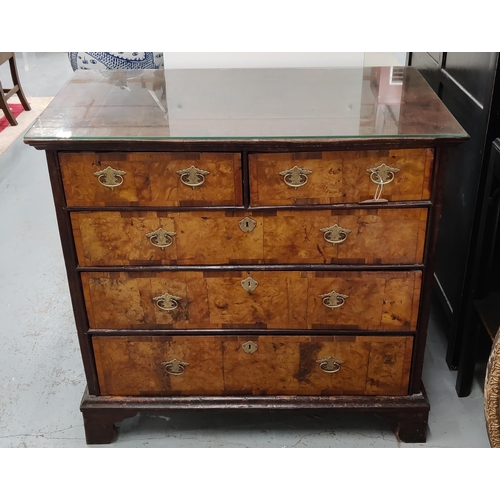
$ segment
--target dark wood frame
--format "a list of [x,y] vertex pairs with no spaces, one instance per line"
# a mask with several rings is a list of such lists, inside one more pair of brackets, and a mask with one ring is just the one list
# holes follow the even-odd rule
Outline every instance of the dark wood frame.
[[[116,141],[66,141],[32,140],[26,142],[38,149],[46,150],[46,154],[75,319],[88,386],[81,404],[88,444],[110,443],[116,433],[115,423],[141,412],[161,413],[176,410],[227,410],[302,409],[374,412],[395,423],[397,437],[404,442],[425,442],[430,407],[421,382],[425,344],[430,311],[434,264],[434,252],[440,215],[444,174],[439,167],[439,148],[462,142],[465,138],[444,137],[438,138],[390,139],[303,140],[223,141],[144,141],[140,140]],[[329,270],[355,268],[359,270],[423,270],[419,318],[416,331],[402,333],[414,336],[414,347],[408,395],[396,397],[354,396],[324,396],[192,397],[100,397],[91,341],[93,335],[109,335],[117,331],[89,329],[79,272],[92,270],[141,271],[142,267],[83,268],[78,266],[70,218],[70,212],[93,209],[66,206],[58,155],[58,151],[132,152],[141,151],[162,152],[185,151],[208,152],[238,152],[242,153],[243,206],[227,207],[210,207],[209,210],[250,210],[248,154],[256,152],[272,152],[405,149],[436,147],[430,201],[397,202],[389,204],[362,204],[363,208],[425,207],[429,209],[423,265],[378,265],[348,266],[322,265],[238,266],[238,270],[245,269]],[[359,204],[285,207],[287,210],[336,209],[360,208]],[[178,335],[191,334],[203,335],[218,334],[230,334],[230,330],[176,331]],[[150,211],[155,207],[120,207],[119,210]],[[235,266],[204,266],[199,269],[232,270]],[[254,330],[258,334],[284,334],[284,330]],[[253,334],[253,329],[232,331],[237,334]],[[147,271],[166,270],[170,267],[147,267]],[[313,330],[315,335],[329,335],[330,331]],[[275,210],[280,207],[258,207],[258,211]],[[123,334],[142,334],[139,330],[119,332]],[[161,334],[166,332],[146,330],[147,335]],[[311,330],[297,331],[291,334],[312,334]],[[117,207],[100,207],[99,210],[117,210]],[[206,207],[187,207],[186,210],[207,209]],[[356,332],[356,335],[368,335],[374,332]],[[352,331],[347,332],[335,331],[335,335],[346,333],[352,335]],[[375,332],[396,335],[403,332]]]
[[388,420],[393,426],[397,438],[404,442],[422,443],[426,441],[429,404],[424,393],[404,397],[376,396],[234,396],[174,397],[124,397],[92,396],[85,392],[80,407],[83,415],[87,444],[106,444],[112,442],[118,433],[115,424],[140,412],[162,414],[167,412],[187,410],[204,411],[242,411],[291,410],[319,410],[353,412],[372,412]]

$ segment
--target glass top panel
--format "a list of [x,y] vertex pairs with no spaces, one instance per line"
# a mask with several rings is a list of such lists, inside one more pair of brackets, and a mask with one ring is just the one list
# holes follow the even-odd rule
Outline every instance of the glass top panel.
[[204,69],[109,71],[77,71],[35,123],[25,136],[25,141],[48,140],[100,140],[119,139],[150,140],[189,139],[342,138],[467,137],[466,133],[415,68],[391,67],[368,68],[300,69]]

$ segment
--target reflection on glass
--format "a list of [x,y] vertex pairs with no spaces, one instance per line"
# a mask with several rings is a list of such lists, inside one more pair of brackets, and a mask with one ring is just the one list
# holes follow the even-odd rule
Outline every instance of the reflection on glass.
[[318,69],[303,71],[291,69],[218,70],[205,72],[175,71],[166,72],[170,115],[171,135],[179,137],[197,136],[210,137],[320,136],[324,135],[357,134],[359,121],[359,97],[362,81],[362,68],[338,72]]
[[377,135],[397,135],[400,115],[403,91],[404,71],[404,67],[381,67],[379,68],[366,68],[364,72],[363,87],[361,99],[361,103],[362,113],[360,117],[360,124],[359,131],[360,135],[368,134],[373,131]]
[[297,69],[234,69],[111,71],[78,71],[36,122],[26,136],[27,141],[42,139],[85,139],[92,140],[121,139],[209,139],[300,138],[400,137],[467,135],[414,68],[379,68]]

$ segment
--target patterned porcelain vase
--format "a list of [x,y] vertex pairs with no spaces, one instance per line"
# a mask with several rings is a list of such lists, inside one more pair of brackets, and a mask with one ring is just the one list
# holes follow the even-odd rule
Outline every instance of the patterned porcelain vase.
[[69,57],[73,71],[84,69],[100,70],[113,69],[121,70],[138,69],[158,69],[164,67],[163,60],[163,52],[69,52]]

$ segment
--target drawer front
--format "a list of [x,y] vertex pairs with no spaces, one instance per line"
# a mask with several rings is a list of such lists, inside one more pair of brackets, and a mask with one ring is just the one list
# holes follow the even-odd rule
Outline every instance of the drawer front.
[[229,337],[137,337],[112,336],[93,338],[94,349],[101,394],[114,396],[167,395],[401,395],[407,394],[413,342],[412,337],[343,336],[329,337],[289,336]]
[[251,199],[251,206],[265,206],[348,203],[356,203],[373,199],[381,182],[385,182],[379,197],[391,201],[429,200],[430,196],[430,181],[433,162],[433,151],[429,149],[413,150],[332,152],[249,154]]
[[296,211],[284,210],[272,213],[252,212],[73,212],[71,216],[78,259],[80,266],[156,265],[271,264],[355,263],[366,264],[417,264],[422,262],[428,209],[381,209],[377,210]]
[[241,155],[230,153],[79,153],[60,153],[59,156],[67,206],[93,206],[97,207],[112,206],[206,206],[242,205]]
[[421,280],[421,272],[331,272],[269,271],[243,272],[229,271],[145,273],[139,272],[81,273],[90,329],[171,329],[216,328],[334,329],[391,330],[416,330]]
[[262,223],[261,219],[252,232],[244,232],[238,224],[248,213],[218,212],[197,212],[73,212],[71,216],[75,243],[79,264],[83,266],[148,265],[196,265],[227,264],[249,262],[262,262],[263,252]]
[[264,262],[270,264],[415,264],[422,263],[427,221],[427,209],[383,209],[381,210],[317,210],[312,211],[300,210],[278,211],[275,216],[263,216]]
[[208,337],[94,337],[93,342],[96,364],[101,395],[131,395],[189,394],[196,395],[221,394],[224,390],[222,369],[223,365],[221,343],[220,339]]

